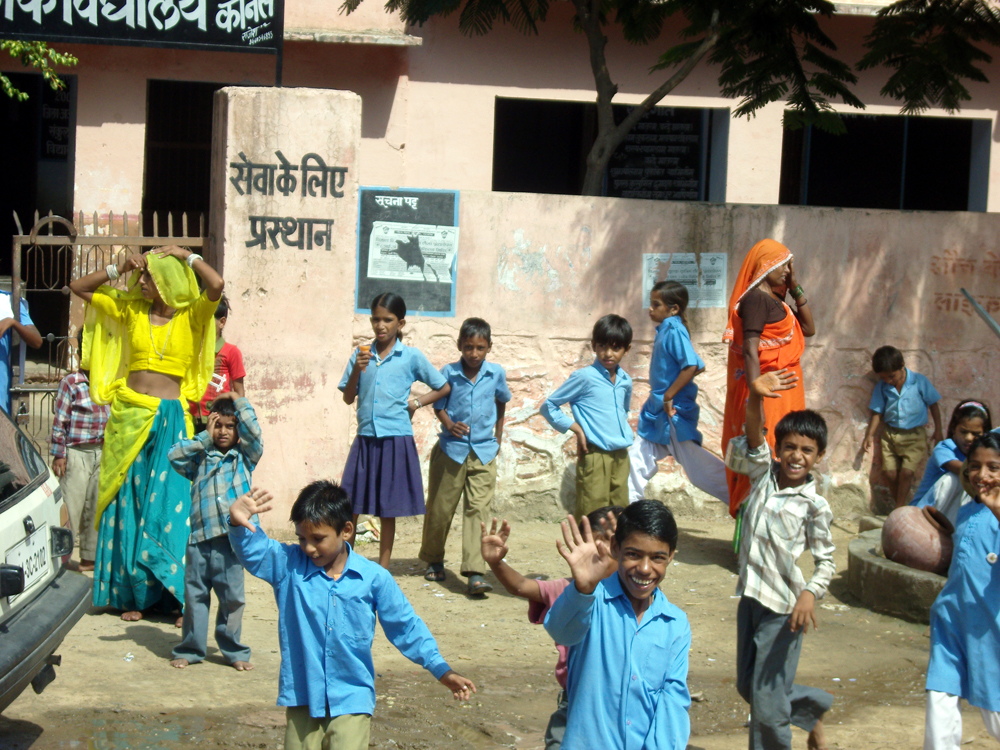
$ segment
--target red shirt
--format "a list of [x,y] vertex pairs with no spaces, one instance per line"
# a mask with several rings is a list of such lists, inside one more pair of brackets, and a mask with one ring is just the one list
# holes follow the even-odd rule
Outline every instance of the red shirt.
[[236,346],[224,341],[222,347],[216,354],[213,378],[207,387],[205,395],[200,403],[190,402],[191,415],[196,418],[208,417],[211,402],[219,395],[233,390],[232,384],[233,380],[244,378],[246,373],[244,367],[242,354]]
[[[547,612],[567,587],[573,583],[573,579],[566,578],[553,581],[537,580],[543,603],[529,602],[528,615],[529,621],[535,624],[543,624]],[[558,656],[555,671],[555,676],[559,685],[565,689],[568,670],[567,662],[568,658],[568,648],[560,644],[556,644]]]

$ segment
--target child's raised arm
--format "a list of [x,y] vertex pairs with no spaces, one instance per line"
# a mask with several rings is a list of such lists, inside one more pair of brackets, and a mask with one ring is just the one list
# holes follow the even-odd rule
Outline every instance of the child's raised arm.
[[239,447],[245,459],[250,465],[250,471],[254,470],[262,457],[263,451],[262,431],[254,409],[247,398],[240,396],[233,398],[236,409],[236,424],[239,437]]
[[747,440],[747,444],[750,449],[755,449],[765,443],[763,407],[763,398],[780,398],[778,392],[794,388],[799,376],[784,369],[776,371],[762,374],[751,383],[747,406],[745,432]]
[[273,495],[266,490],[255,487],[249,492],[239,498],[231,505],[229,510],[230,526],[241,526],[255,533],[256,528],[250,519],[255,515],[271,511],[273,503]]
[[499,529],[497,519],[493,517],[490,529],[488,533],[485,523],[481,523],[481,552],[485,562],[490,566],[491,571],[507,592],[514,596],[541,604],[545,603],[541,595],[541,591],[537,581],[527,578],[513,569],[503,561],[508,551],[507,540],[510,533],[510,527],[507,521],[503,521]]
[[209,414],[207,429],[193,438],[181,440],[170,448],[168,455],[168,459],[174,470],[189,480],[193,480],[197,473],[198,467],[205,456],[206,452],[214,447],[212,435],[213,428],[219,417],[218,413]]

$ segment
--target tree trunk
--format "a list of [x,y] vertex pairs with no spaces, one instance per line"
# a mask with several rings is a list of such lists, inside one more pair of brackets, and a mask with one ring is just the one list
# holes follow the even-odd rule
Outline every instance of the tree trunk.
[[[612,82],[606,64],[605,47],[607,40],[601,31],[599,17],[596,12],[587,11],[587,18],[581,17],[581,8],[585,8],[586,0],[577,0],[578,19],[586,34],[590,48],[591,63],[597,91],[598,133],[593,146],[586,159],[587,166],[581,195],[597,196],[601,194],[608,163],[615,150],[643,116],[687,77],[693,69],[718,41],[718,31],[714,24],[712,30],[699,47],[672,76],[637,105],[619,125],[614,124],[612,100],[617,91],[617,85]],[[716,12],[712,21],[718,21]]]

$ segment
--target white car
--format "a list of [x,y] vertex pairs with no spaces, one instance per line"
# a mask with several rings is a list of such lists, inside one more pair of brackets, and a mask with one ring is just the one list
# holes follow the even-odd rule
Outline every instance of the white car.
[[66,567],[73,549],[73,534],[69,526],[69,517],[58,483],[31,442],[5,413],[0,410],[0,713],[30,684],[38,694],[55,678],[55,668],[61,658],[54,653],[67,633],[90,608],[92,583],[90,579]]

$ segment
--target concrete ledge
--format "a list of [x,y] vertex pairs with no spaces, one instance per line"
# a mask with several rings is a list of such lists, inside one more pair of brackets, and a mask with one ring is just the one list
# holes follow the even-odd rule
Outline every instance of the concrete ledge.
[[284,34],[284,41],[300,41],[335,44],[351,44],[397,46],[422,46],[423,38],[406,34],[382,31],[345,31],[302,29],[285,29]]
[[884,517],[865,515],[860,518],[858,532],[859,534],[876,529],[880,529],[884,526],[885,519]]
[[881,541],[881,529],[875,529],[861,534],[848,544],[848,587],[852,594],[874,611],[912,621],[929,623],[929,610],[947,580],[946,577],[910,568],[874,554]]

